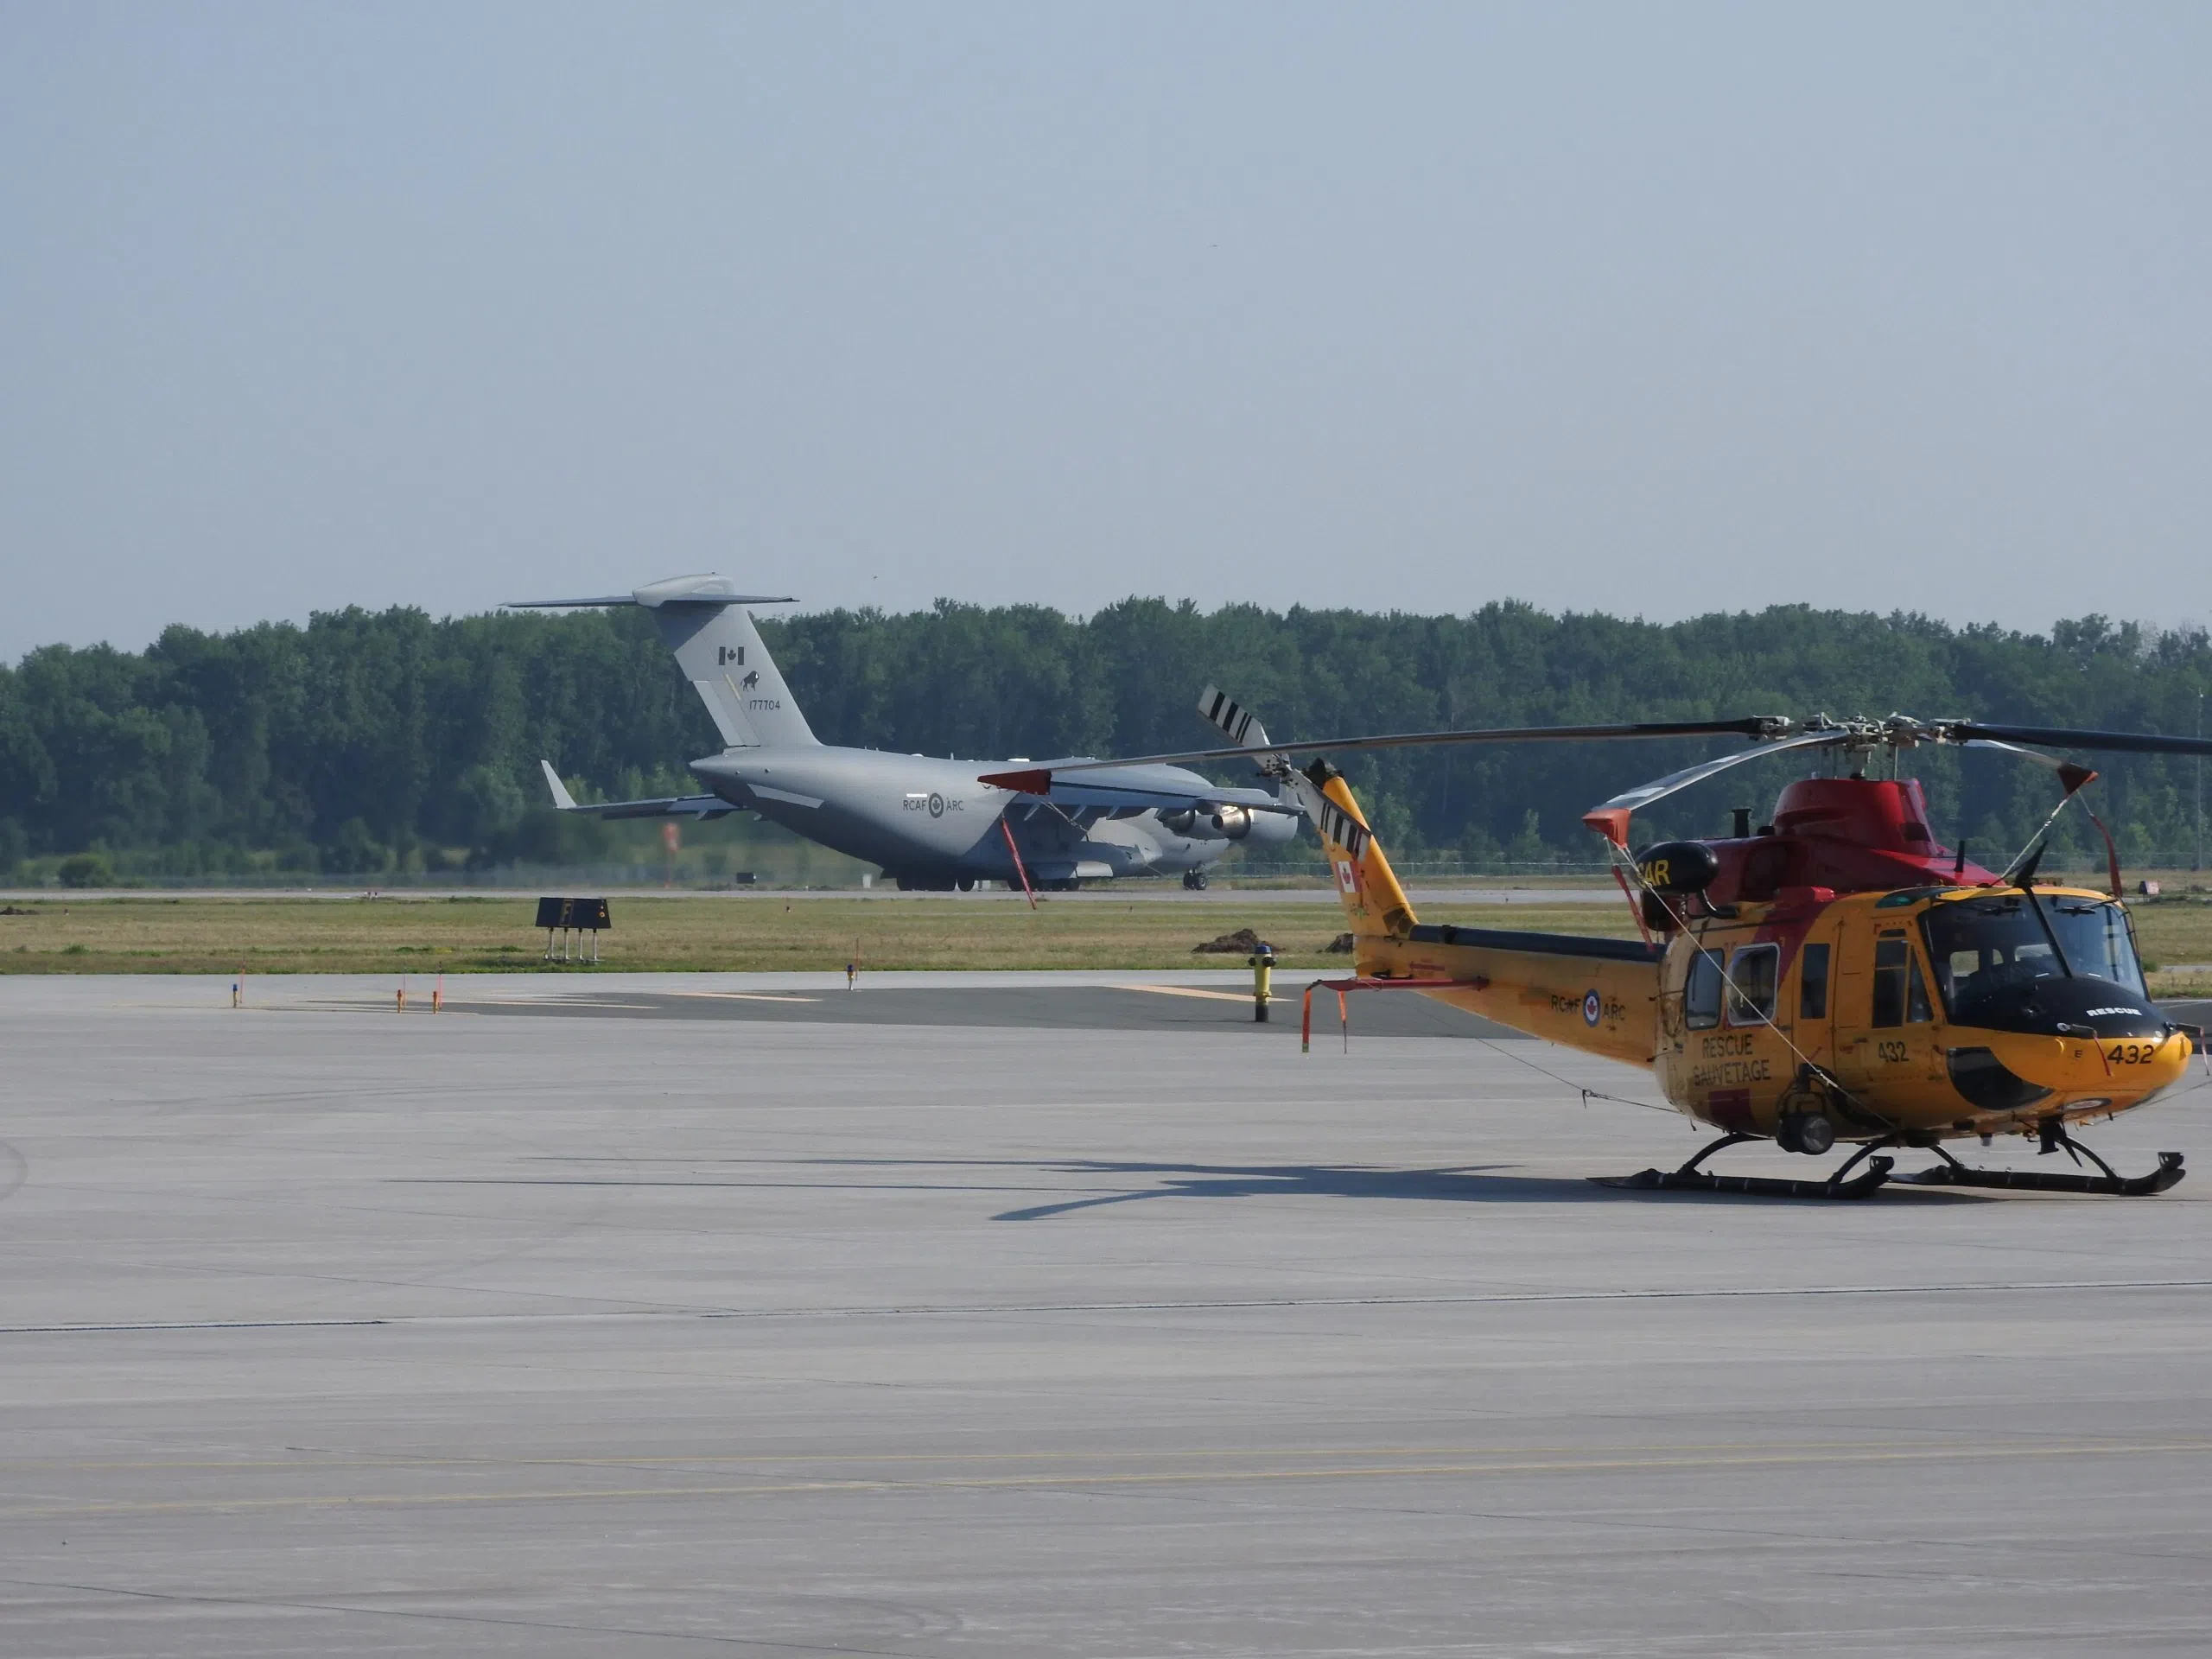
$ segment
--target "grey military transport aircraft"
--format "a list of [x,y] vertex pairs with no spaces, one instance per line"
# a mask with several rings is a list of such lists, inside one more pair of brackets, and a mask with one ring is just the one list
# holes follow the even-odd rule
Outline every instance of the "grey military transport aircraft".
[[[664,579],[622,595],[519,602],[508,608],[645,607],[704,703],[725,747],[688,766],[710,793],[613,803],[577,803],[550,761],[541,761],[557,809],[607,818],[714,818],[748,810],[833,849],[876,864],[904,890],[969,890],[983,880],[1064,891],[1086,880],[1141,874],[1180,874],[1185,887],[1204,888],[1208,869],[1235,843],[1285,844],[1294,837],[1303,809],[1268,789],[1224,787],[1180,766],[1144,766],[1085,770],[1064,779],[1049,769],[1086,758],[979,763],[821,744],[810,729],[764,645],[747,606],[791,601],[741,593],[719,575]],[[1045,783],[1034,791],[983,784],[977,772],[1036,766]]]

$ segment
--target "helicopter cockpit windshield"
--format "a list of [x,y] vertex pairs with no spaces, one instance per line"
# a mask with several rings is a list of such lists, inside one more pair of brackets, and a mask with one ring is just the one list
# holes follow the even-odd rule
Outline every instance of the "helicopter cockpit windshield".
[[2039,980],[2069,977],[2101,979],[2141,996],[2148,995],[2123,910],[2113,903],[2058,894],[2032,901],[2022,893],[1999,893],[1933,905],[1923,916],[1923,929],[1942,995],[1953,1020],[1963,1024],[2005,1027],[2013,1022],[1995,1017],[2001,1005],[2017,1004],[2020,989]]

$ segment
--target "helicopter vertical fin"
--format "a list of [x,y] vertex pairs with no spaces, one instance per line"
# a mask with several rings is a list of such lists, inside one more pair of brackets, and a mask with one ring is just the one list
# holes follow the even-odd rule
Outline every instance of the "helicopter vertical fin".
[[1302,772],[1293,772],[1286,781],[1319,835],[1353,935],[1359,971],[1367,972],[1368,943],[1408,938],[1417,922],[1414,910],[1343,776],[1325,761],[1318,761]]

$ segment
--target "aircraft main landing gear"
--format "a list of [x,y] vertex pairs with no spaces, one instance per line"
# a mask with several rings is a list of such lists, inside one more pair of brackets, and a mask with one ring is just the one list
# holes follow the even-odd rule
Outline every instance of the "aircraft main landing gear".
[[[1832,1175],[1822,1180],[1715,1174],[1698,1167],[1707,1157],[1729,1147],[1764,1137],[1732,1131],[1702,1148],[1675,1171],[1665,1172],[1651,1168],[1627,1177],[1591,1177],[1595,1184],[1628,1190],[1694,1191],[1782,1198],[1857,1199],[1867,1197],[1888,1180],[1894,1160],[1872,1154],[1893,1142],[1885,1140],[1864,1144]],[[1849,1173],[1863,1160],[1867,1168],[1854,1178]]]
[[2039,1125],[2042,1153],[2065,1150],[2078,1166],[2085,1155],[2102,1173],[1981,1169],[1966,1166],[1940,1146],[1931,1148],[1942,1161],[1935,1167],[1897,1178],[1917,1185],[1977,1186],[2126,1196],[2149,1196],[2165,1191],[2179,1182],[2185,1173],[2182,1152],[2159,1152],[2158,1168],[2143,1175],[2122,1178],[2096,1153],[2067,1135],[2063,1123],[2055,1118]]

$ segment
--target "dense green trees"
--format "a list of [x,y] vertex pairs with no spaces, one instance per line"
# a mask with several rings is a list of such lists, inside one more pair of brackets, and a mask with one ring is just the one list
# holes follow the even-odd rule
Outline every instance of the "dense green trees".
[[[837,611],[762,621],[810,720],[824,741],[983,758],[1166,750],[1205,741],[1192,703],[1209,679],[1258,709],[1278,735],[1778,711],[1950,715],[2189,733],[2212,676],[2212,650],[2201,632],[2156,633],[2095,617],[2057,624],[2050,636],[1790,607],[1662,626],[1497,603],[1464,618],[1194,606],[1133,598],[1080,621],[1040,607],[955,605],[906,615]],[[261,868],[355,873],[555,859],[588,853],[597,827],[556,821],[539,808],[538,756],[609,796],[685,786],[681,763],[715,747],[711,727],[639,612],[493,615],[435,621],[416,610],[352,612],[214,636],[175,627],[143,653],[48,647],[0,671],[0,875],[26,859],[94,852],[74,873],[96,880],[103,869],[181,876]],[[1662,743],[1393,753],[1345,760],[1387,842],[1410,858],[1588,857],[1580,811],[1628,784],[1688,763],[1711,747]],[[1994,756],[1911,756],[1930,788],[1941,832],[1992,849],[2016,843],[2050,804],[2047,777]],[[2195,763],[2112,758],[2094,803],[2134,858],[2187,856],[2195,844]],[[1710,831],[1739,800],[1761,810],[1792,768],[1777,758],[1669,804],[1647,829]]]

